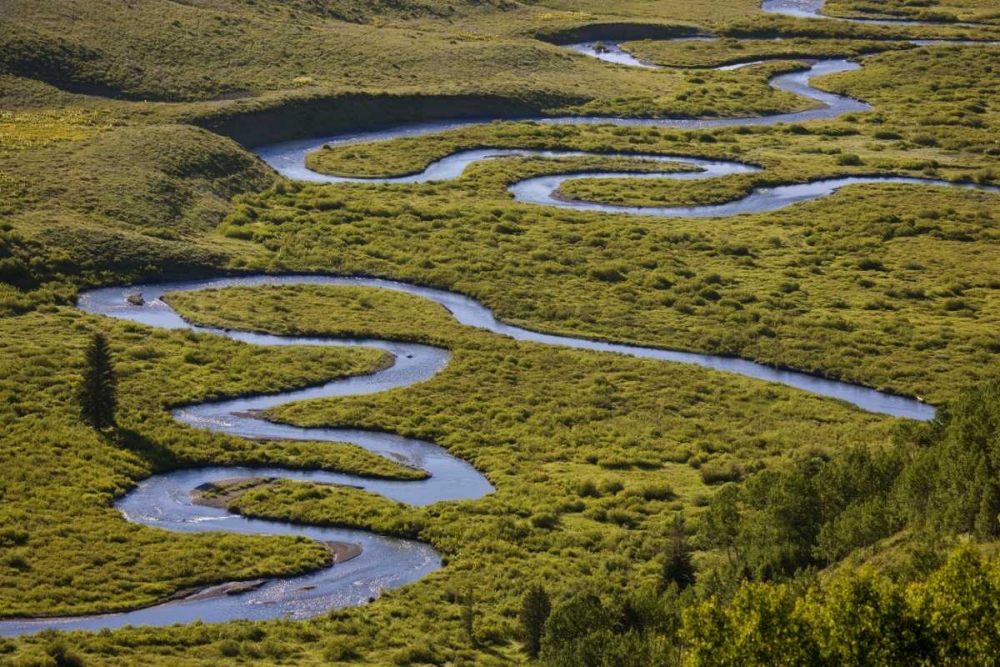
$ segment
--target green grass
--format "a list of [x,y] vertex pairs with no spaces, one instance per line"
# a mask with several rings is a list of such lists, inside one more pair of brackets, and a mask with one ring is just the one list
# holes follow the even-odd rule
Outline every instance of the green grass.
[[[684,366],[518,343],[456,324],[443,308],[410,295],[360,288],[302,287],[208,291],[173,295],[170,300],[183,314],[205,323],[303,335],[375,335],[447,346],[453,352],[449,365],[434,379],[409,388],[366,397],[304,402],[270,411],[269,416],[304,426],[331,424],[383,429],[436,442],[480,468],[498,489],[479,501],[441,504],[408,511],[362,492],[282,482],[252,491],[236,501],[233,508],[252,515],[328,524],[366,526],[398,534],[419,534],[447,556],[448,567],[440,574],[395,595],[425,600],[431,589],[474,590],[485,635],[510,636],[510,621],[495,612],[516,604],[520,587],[540,576],[558,590],[572,590],[571,583],[607,579],[631,585],[650,580],[653,565],[641,553],[656,553],[656,536],[664,534],[674,512],[697,513],[696,507],[713,489],[702,482],[702,471],[731,461],[747,471],[779,461],[806,446],[835,451],[846,442],[883,442],[894,421],[776,386]],[[575,556],[571,562],[559,557],[569,548]],[[491,562],[488,572],[477,565]]]
[[[660,220],[562,211],[510,203],[505,185],[536,172],[537,161],[499,160],[472,166],[458,182],[385,188],[361,185],[307,186],[298,193],[252,198],[223,230],[283,251],[292,267],[303,261],[317,269],[399,276],[463,291],[480,298],[507,319],[551,330],[738,355],[835,376],[939,401],[955,395],[970,374],[983,379],[995,374],[995,242],[994,195],[916,186],[868,186],[848,189],[829,198],[762,215],[713,220]],[[707,133],[642,128],[566,127],[506,123],[464,129],[431,136],[318,151],[308,161],[316,170],[370,176],[419,171],[429,162],[459,150],[484,146],[643,152],[724,157],[760,164],[764,172],[708,182],[585,180],[564,184],[563,194],[596,201],[636,205],[713,203],[742,196],[751,188],[853,173],[897,173],[995,183],[993,156],[998,124],[989,102],[995,49],[937,47],[872,57],[862,71],[827,78],[821,85],[874,102],[876,112],[790,132],[781,128],[726,129]],[[598,278],[607,267],[622,279],[607,284]]]
[[247,261],[248,249],[204,237],[230,212],[229,199],[236,194],[265,187],[275,182],[274,174],[230,140],[187,125],[139,125],[116,117],[111,109],[59,113],[27,111],[7,114],[4,129],[10,139],[0,150],[0,178],[7,186],[0,195],[0,208],[5,214],[2,231],[4,249],[0,255],[0,277],[12,287],[0,292],[0,311],[21,312],[38,302],[66,303],[75,285],[183,272],[201,272]]
[[[533,38],[534,34],[557,31],[601,20],[601,13],[585,18],[515,3],[466,3],[454,12],[424,13],[420,18],[404,20],[360,3],[351,3],[359,12],[379,15],[374,19],[340,20],[350,11],[310,11],[271,0],[251,4],[222,0],[194,5],[157,0],[143,0],[120,12],[110,5],[59,0],[44,7],[18,0],[9,7],[0,71],[47,80],[68,89],[140,100],[175,101],[212,100],[232,105],[244,98],[282,91],[292,96],[342,92],[488,92],[518,98],[531,91],[555,103],[600,96],[655,97],[671,95],[677,77],[614,69]],[[622,20],[617,12],[605,22]],[[630,16],[643,18],[639,10]]]
[[661,21],[687,21],[708,23],[741,17],[758,10],[759,5],[752,0],[711,0],[699,3],[679,3],[662,0],[655,0],[651,2],[644,0],[625,0],[611,4],[595,0],[553,0],[544,4],[547,7],[568,12],[575,12],[597,16],[606,15],[615,19],[636,18]]
[[920,0],[915,2],[911,0],[883,0],[879,2],[872,2],[868,0],[832,0],[824,6],[824,13],[833,16],[839,16],[865,18],[883,18],[908,20],[949,22],[962,21],[988,23],[996,23],[1000,17],[995,5],[987,0]]
[[[281,483],[244,496],[236,507],[249,514],[372,527],[428,539],[448,557],[447,569],[362,612],[375,634],[363,647],[378,660],[424,636],[448,655],[465,650],[442,591],[475,590],[483,639],[501,652],[513,630],[502,610],[516,603],[521,587],[508,585],[512,578],[617,582],[648,580],[653,564],[646,562],[673,511],[687,511],[708,492],[697,468],[715,461],[739,461],[746,469],[782,458],[802,443],[835,450],[844,442],[881,442],[894,422],[791,390],[683,366],[521,344],[456,325],[442,308],[410,296],[369,289],[303,288],[244,289],[172,295],[171,302],[195,320],[285,333],[386,336],[448,345],[454,356],[442,374],[416,387],[367,398],[311,402],[275,414],[302,423],[336,423],[379,428],[434,440],[483,469],[499,490],[483,500],[402,512],[367,494],[335,490],[306,491],[300,484]],[[294,542],[235,536],[181,536],[129,525],[105,508],[111,497],[150,471],[211,461],[260,463],[261,449],[239,440],[175,426],[162,406],[250,389],[268,390],[372,363],[378,357],[349,350],[256,349],[212,338],[146,330],[136,325],[103,323],[116,348],[123,377],[124,427],[142,434],[140,443],[121,445],[92,437],[78,422],[67,399],[74,369],[53,365],[48,350],[65,344],[63,320],[81,324],[91,319],[66,311],[5,320],[15,357],[7,377],[22,398],[12,406],[9,438],[28,448],[8,451],[5,469],[18,471],[5,489],[11,520],[4,524],[30,536],[18,550],[31,567],[7,570],[8,609],[39,611],[105,608],[155,599],[173,590],[230,576],[285,572],[297,565],[287,557]],[[72,645],[102,661],[173,643],[183,630],[135,630],[104,639],[75,636]],[[225,626],[203,631],[192,658],[209,659],[234,630]],[[403,608],[445,613],[403,632],[392,616]],[[99,563],[72,572],[72,579],[56,572],[71,541],[73,550]],[[296,450],[317,452],[309,443],[294,443],[265,462],[297,466],[303,462]],[[342,620],[306,624],[331,637],[348,631],[359,618],[350,611]],[[37,523],[46,515],[58,516],[71,506],[77,518],[73,529]],[[266,623],[264,633],[293,643],[298,628]],[[198,546],[229,560],[224,569],[215,569]],[[87,326],[70,325],[79,344],[85,342]],[[34,425],[43,417],[51,425],[43,439]],[[91,581],[86,600],[72,586]],[[128,595],[114,588],[132,580],[136,588]],[[44,638],[22,642],[26,649],[45,642]],[[255,369],[240,378],[229,368]],[[281,565],[263,556],[284,553]],[[584,481],[594,484],[595,493],[581,491]],[[102,555],[111,543],[117,557]],[[323,650],[300,645],[293,652]],[[116,541],[125,533],[128,552]],[[308,542],[295,547],[312,555]],[[356,470],[364,458],[351,454]],[[295,312],[281,321],[274,313]]]
[[[509,3],[444,6],[440,3],[399,3],[375,8],[368,3],[238,3],[221,0],[196,5],[144,0],[118,12],[112,5],[63,1],[41,7],[15,1],[0,37],[3,115],[0,121],[0,208],[6,219],[2,276],[14,289],[2,290],[2,311],[20,313],[41,303],[66,303],[74,285],[178,273],[268,264],[255,247],[203,236],[229,212],[232,195],[265,188],[274,178],[232,143],[189,127],[189,122],[237,137],[243,144],[290,138],[290,132],[328,133],[339,128],[410,120],[414,116],[509,115],[541,112],[713,117],[803,109],[808,103],[765,85],[770,66],[751,73],[647,72],[607,65],[533,38],[600,23],[640,23],[673,14],[644,5],[618,6],[613,13],[573,12]],[[720,16],[746,12],[743,2],[716,6]],[[688,7],[687,30],[706,16]],[[677,31],[663,22],[653,25],[658,31]]]
[[[379,352],[356,349],[263,349],[181,332],[154,332],[139,326],[85,316],[65,308],[0,320],[3,341],[0,425],[6,445],[0,454],[4,475],[0,491],[4,500],[0,608],[5,616],[105,611],[152,603],[180,590],[231,579],[305,571],[325,562],[324,550],[310,541],[227,535],[186,535],[131,525],[110,507],[112,500],[153,472],[213,463],[338,469],[372,475],[413,478],[413,472],[353,447],[316,443],[257,443],[182,427],[171,419],[168,406],[247,392],[271,392],[344,374],[357,374],[385,361]],[[89,331],[100,327],[112,342],[121,381],[120,429],[108,437],[99,436],[82,423],[72,397]]]
[[[232,535],[180,535],[127,524],[111,507],[113,499],[154,471],[218,464],[324,469],[411,480],[421,474],[351,446],[309,442],[253,442],[181,427],[169,417],[169,406],[250,391],[276,391],[370,370],[386,362],[378,352],[354,349],[253,348],[226,341],[87,317],[68,308],[79,287],[158,277],[252,270],[366,273],[433,285],[473,295],[514,323],[555,332],[738,355],[944,402],[998,370],[997,196],[937,188],[868,186],[771,214],[719,220],[665,220],[561,211],[511,203],[506,187],[525,176],[564,171],[664,168],[616,158],[507,159],[476,165],[453,183],[383,187],[370,185],[301,186],[281,180],[244,150],[260,142],[424,118],[549,112],[721,117],[800,109],[809,104],[767,87],[767,76],[799,65],[787,61],[732,73],[680,70],[760,57],[848,56],[873,50],[875,37],[997,36],[997,28],[864,26],[763,15],[754,0],[479,2],[137,1],[125,5],[62,0],[41,5],[15,0],[0,27],[0,377],[0,524],[0,614],[88,613],[151,603],[186,588],[225,580],[304,571],[324,563],[325,551],[309,541]],[[654,585],[678,514],[698,538],[706,507],[721,482],[913,436],[897,422],[794,390],[690,367],[520,343],[457,325],[444,309],[411,296],[361,289],[284,287],[172,295],[171,304],[200,322],[280,333],[374,336],[433,343],[453,352],[448,368],[427,383],[383,394],[283,406],[270,414],[301,425],[335,424],[387,430],[436,442],[482,469],[498,490],[484,499],[412,509],[357,490],[277,481],[236,497],[230,507],[245,514],[315,524],[356,526],[427,540],[445,556],[446,568],[373,604],[300,623],[277,621],[36,637],[0,642],[1,664],[100,664],[337,663],[495,665],[522,663],[516,620],[523,590],[544,581],[559,606],[585,588],[610,600]],[[310,167],[335,174],[384,175],[411,172],[456,150],[486,146],[691,155],[748,161],[762,173],[707,182],[601,180],[567,183],[563,194],[604,202],[673,205],[724,201],[756,187],[850,173],[896,173],[997,184],[997,49],[942,46],[895,50],[867,58],[864,69],[827,78],[819,85],[871,102],[875,112],[802,126],[702,132],[503,123],[425,137],[327,150],[310,156]],[[803,616],[777,616],[819,638],[844,630],[828,615],[849,607],[840,592],[816,588],[800,603],[789,589],[755,588],[727,607],[737,584],[718,575],[722,553],[698,541],[702,582],[682,603],[664,596],[657,604],[694,609],[686,631],[698,661],[752,650],[724,643],[749,628],[742,610],[801,604]],[[122,431],[103,439],[82,425],[71,399],[85,343],[94,327],[109,334],[122,371]],[[675,68],[651,73],[600,63],[551,44],[602,36],[627,39],[635,54]],[[858,563],[889,572],[919,557],[920,544],[900,534],[831,568],[845,578]],[[910,601],[949,595],[971,570],[954,567],[906,593]],[[694,31],[758,38],[712,42],[637,41]],[[984,18],[982,1],[905,8]],[[462,616],[471,595],[475,641],[466,636]]]
[[623,48],[642,60],[669,67],[714,67],[762,59],[785,58],[848,58],[887,50],[913,48],[905,42],[896,43],[879,41],[838,39],[821,39],[798,37],[779,41],[727,38],[711,41],[677,41],[647,40],[624,43]]
[[745,173],[701,181],[680,181],[665,179],[657,179],[641,187],[625,178],[592,178],[566,181],[556,190],[559,196],[572,200],[603,203],[617,205],[660,206],[667,205],[692,206],[722,203],[742,198],[752,192],[756,178]]
[[750,16],[734,18],[721,23],[716,31],[725,36],[750,38],[801,37],[820,39],[898,40],[903,39],[963,39],[984,40],[995,38],[997,27],[988,24],[960,25],[945,22],[914,25],[882,25],[866,23],[856,23],[834,20],[799,19],[761,12]]
[[449,184],[418,186],[338,186],[332,200],[329,188],[309,186],[296,193],[264,195],[245,201],[225,231],[282,251],[286,267],[392,276],[464,292],[482,300],[506,320],[549,331],[737,355],[826,374],[939,401],[954,395],[973,375],[984,378],[995,372],[995,304],[993,195],[915,186],[874,186],[850,188],[827,199],[798,206],[794,210],[720,220],[655,220],[509,204],[503,185],[509,174],[524,174],[520,167],[507,171],[500,161],[471,169],[468,178]]

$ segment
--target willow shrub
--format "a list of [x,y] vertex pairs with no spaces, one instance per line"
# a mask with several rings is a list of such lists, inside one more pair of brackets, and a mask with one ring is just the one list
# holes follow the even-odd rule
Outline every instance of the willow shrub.
[[957,550],[926,582],[907,585],[890,583],[868,572],[853,573],[825,587],[814,587],[802,596],[790,585],[746,584],[728,605],[713,599],[686,610],[682,635],[685,645],[687,667],[709,667],[738,664],[750,667],[829,665],[855,666],[994,665],[1000,652],[1000,564],[982,558],[969,548]]

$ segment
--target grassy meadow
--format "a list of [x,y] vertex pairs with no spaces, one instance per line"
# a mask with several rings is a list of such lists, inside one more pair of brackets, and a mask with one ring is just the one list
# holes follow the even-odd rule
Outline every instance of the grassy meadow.
[[830,16],[863,18],[910,20],[940,22],[946,23],[959,21],[977,23],[996,24],[1000,16],[995,5],[986,0],[921,0],[917,2],[902,0],[885,0],[881,2],[872,2],[864,0],[831,0],[824,6],[824,12]]
[[[82,315],[71,309],[54,308],[3,320],[3,485],[3,551],[1,607],[5,616],[80,613],[123,609],[155,602],[179,591],[234,578],[247,579],[266,573],[306,571],[326,561],[326,552],[319,544],[233,535],[180,535],[128,524],[109,506],[112,500],[155,471],[218,463],[340,469],[384,476],[413,477],[410,471],[350,447],[333,451],[319,443],[255,443],[182,427],[174,422],[166,408],[249,391],[272,392],[342,374],[358,374],[385,362],[380,353],[358,349],[263,349],[240,345],[210,336],[167,333]],[[96,434],[80,421],[72,393],[90,331],[102,329],[113,342],[122,393],[118,431],[110,435]]]
[[784,58],[791,59],[849,58],[885,51],[912,48],[908,43],[871,40],[821,39],[802,37],[779,40],[757,40],[729,37],[712,40],[668,41],[651,39],[624,43],[623,48],[642,60],[666,67],[710,68],[759,60]]
[[[289,266],[336,267],[333,272],[390,275],[472,294],[507,319],[533,328],[736,355],[833,376],[938,402],[955,395],[971,378],[987,379],[996,373],[995,194],[922,186],[881,185],[848,188],[830,197],[770,213],[713,220],[655,219],[569,211],[511,203],[505,186],[545,168],[538,160],[516,158],[476,164],[455,182],[419,185],[316,185],[240,199],[239,210],[221,226],[223,233],[278,249]],[[821,85],[881,102],[871,78],[893,69],[903,95],[881,92],[886,101],[873,114],[793,131],[785,128],[735,128],[696,133],[668,129],[494,124],[423,137],[317,151],[307,162],[318,171],[371,176],[413,172],[454,151],[481,146],[620,151],[625,137],[629,151],[737,159],[765,167],[758,173],[702,182],[585,180],[564,183],[562,194],[580,199],[628,205],[681,205],[715,203],[739,197],[756,187],[848,174],[887,173],[994,183],[993,150],[997,128],[990,110],[969,101],[990,95],[988,52],[977,47],[920,49],[920,71],[948,72],[954,92],[934,94],[905,71],[906,53],[877,55],[863,71],[833,77]]]
[[[508,614],[531,582],[553,582],[553,593],[566,596],[587,584],[630,586],[653,581],[669,524],[675,514],[696,515],[715,485],[801,451],[835,451],[849,443],[885,444],[895,421],[864,413],[845,405],[780,387],[680,365],[561,350],[511,341],[457,325],[441,307],[411,296],[367,289],[303,288],[227,289],[175,295],[169,301],[197,322],[300,335],[375,335],[447,346],[453,354],[447,369],[430,381],[414,387],[359,399],[308,402],[274,411],[270,416],[302,425],[333,423],[383,429],[436,442],[475,464],[497,486],[497,492],[478,501],[439,504],[412,510],[360,491],[281,482],[247,492],[233,504],[240,513],[321,524],[359,526],[428,540],[447,557],[448,567],[361,613],[379,634],[363,652],[377,664],[413,641],[391,619],[400,606],[423,609],[434,624],[410,626],[443,657],[462,649],[457,605],[436,602],[442,594],[473,595],[477,606],[477,634],[489,651],[516,651],[516,627]],[[228,631],[212,629],[205,637],[219,643]],[[280,368],[284,360],[253,350]],[[320,620],[316,628],[325,635],[329,620]],[[165,415],[158,420],[167,429],[171,422]],[[198,439],[230,439],[197,434]],[[276,540],[274,549],[289,547]],[[245,308],[253,293],[253,309]]]
[[[878,3],[830,0],[827,14],[939,20],[931,27],[859,25],[764,15],[755,0],[655,1],[229,0],[7,1],[0,37],[0,617],[93,613],[148,605],[208,584],[305,572],[327,563],[327,549],[308,540],[210,533],[182,535],[126,523],[113,501],[152,473],[208,465],[279,466],[418,480],[424,474],[347,444],[253,441],[183,427],[169,416],[175,406],[247,393],[276,392],[384,367],[388,356],[368,348],[267,348],[85,315],[72,308],[79,289],[144,280],[259,271],[374,275],[472,295],[511,323],[542,331],[735,356],[840,379],[945,405],[936,422],[920,426],[777,385],[682,365],[528,344],[460,325],[440,306],[406,294],[346,287],[261,287],[168,295],[171,305],[195,323],[281,334],[374,337],[434,344],[452,352],[448,367],[425,383],[384,393],[279,406],[267,418],[304,426],[339,425],[387,431],[436,442],[486,475],[497,491],[479,500],[410,507],[352,488],[270,480],[233,494],[228,508],[248,516],[367,529],[426,541],[442,554],[446,567],[371,604],[302,622],[273,621],[40,635],[0,641],[0,666],[268,664],[525,665],[522,602],[533,585],[545,586],[553,606],[539,661],[545,665],[872,664],[977,665],[995,657],[999,485],[994,461],[1000,352],[1000,195],[942,187],[868,184],[770,213],[715,219],[669,219],[573,211],[514,203],[507,187],[529,176],[570,172],[687,170],[626,156],[660,154],[736,160],[762,167],[757,173],[700,181],[585,179],[564,183],[563,197],[621,205],[675,206],[729,202],[757,188],[851,174],[895,174],[1000,186],[1000,50],[986,45],[915,47],[900,40],[921,37],[998,39],[997,13],[983,0]],[[273,172],[247,149],[262,143],[419,119],[557,114],[720,118],[810,109],[811,101],[770,88],[768,78],[819,57],[864,58],[864,69],[823,78],[817,86],[872,103],[873,112],[799,125],[698,130],[503,121],[420,137],[324,149],[307,156],[310,169],[342,176],[411,174],[456,151],[483,147],[588,151],[589,157],[494,159],[473,165],[452,182],[403,185],[291,183]],[[74,395],[92,332],[108,336],[120,378],[118,427],[97,433],[82,421]],[[626,49],[665,68],[650,72],[602,63],[556,45],[601,38],[626,40]],[[707,68],[758,58],[768,63],[728,73]],[[720,34],[718,41],[667,41],[667,36]]]

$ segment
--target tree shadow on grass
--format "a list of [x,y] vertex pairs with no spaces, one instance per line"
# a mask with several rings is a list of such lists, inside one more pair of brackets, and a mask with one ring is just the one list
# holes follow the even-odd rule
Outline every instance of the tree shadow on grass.
[[109,441],[121,448],[136,454],[151,465],[156,470],[170,470],[180,468],[183,463],[182,459],[173,451],[161,443],[155,441],[133,429],[118,427],[105,436]]

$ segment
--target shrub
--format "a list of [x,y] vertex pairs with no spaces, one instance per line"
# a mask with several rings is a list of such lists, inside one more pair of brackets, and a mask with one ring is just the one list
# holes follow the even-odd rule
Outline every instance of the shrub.
[[709,485],[740,481],[744,477],[744,472],[741,466],[735,461],[730,461],[726,463],[714,463],[703,465],[700,470],[702,481]]
[[446,662],[434,645],[427,642],[421,642],[406,647],[395,652],[391,657],[393,664],[403,666],[418,664],[442,665]]
[[590,270],[589,274],[592,279],[604,282],[615,283],[624,281],[626,278],[626,270],[619,266],[605,266],[603,267],[596,267]]
[[329,642],[325,645],[323,653],[324,659],[330,662],[345,662],[357,660],[362,657],[355,648],[343,640],[337,639]]
[[531,522],[534,527],[541,529],[550,530],[555,528],[559,522],[558,516],[552,513],[545,512],[533,516]]
[[219,645],[218,649],[221,656],[226,657],[238,657],[241,653],[241,648],[238,642],[231,640],[224,640]]
[[623,483],[617,479],[604,479],[599,486],[600,492],[605,495],[616,495],[624,489]]
[[874,258],[863,258],[858,261],[857,266],[860,270],[867,271],[884,271],[885,268],[881,260]]
[[946,299],[943,305],[945,311],[950,312],[954,312],[966,310],[971,310],[971,308],[965,300],[952,298],[953,299]]
[[663,483],[659,484],[649,484],[640,488],[639,493],[646,501],[655,500],[670,500],[674,498],[675,494],[671,485]]

